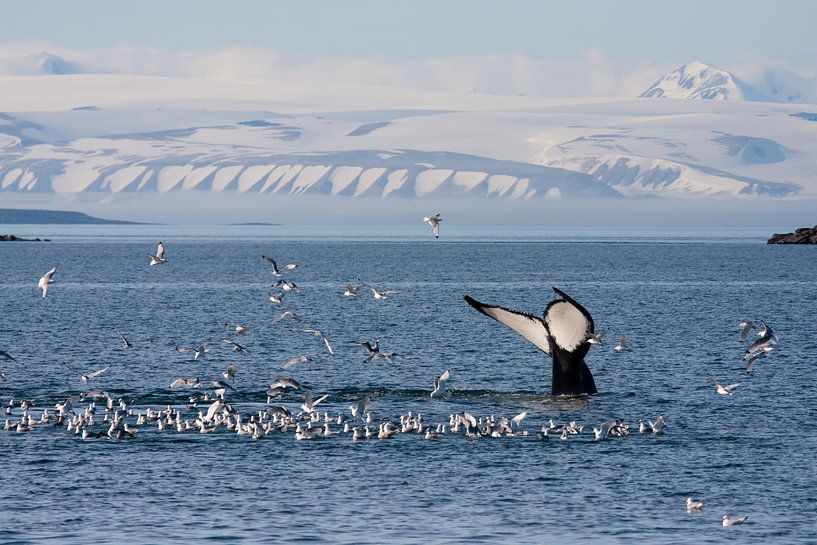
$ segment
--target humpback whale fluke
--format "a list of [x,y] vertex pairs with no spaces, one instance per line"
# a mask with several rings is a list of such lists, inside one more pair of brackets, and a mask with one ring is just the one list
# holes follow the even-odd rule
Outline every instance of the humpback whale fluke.
[[594,330],[594,322],[589,312],[582,306],[561,290],[554,287],[554,291],[561,298],[550,302],[545,309],[543,318],[498,306],[484,304],[468,296],[463,296],[466,302],[480,312],[494,319],[518,333],[545,353],[553,357],[551,395],[576,395],[597,393],[596,385],[584,358],[590,347],[589,340]]

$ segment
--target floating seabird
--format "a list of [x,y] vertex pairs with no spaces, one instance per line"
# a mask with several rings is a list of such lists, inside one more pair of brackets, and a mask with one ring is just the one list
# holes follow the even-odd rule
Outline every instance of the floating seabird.
[[357,403],[350,406],[351,414],[353,418],[358,418],[362,419],[363,417],[368,411],[372,403],[368,395],[360,399]]
[[736,525],[740,525],[744,523],[748,519],[748,515],[740,517],[730,518],[725,514],[722,517],[722,525],[725,527],[730,527]]
[[279,292],[281,293],[271,294],[273,293],[268,293],[268,297],[269,301],[273,303],[278,304],[282,303],[283,300],[285,296],[285,292]]
[[39,279],[38,284],[38,288],[42,289],[42,297],[46,298],[50,284],[54,282],[53,277],[57,270],[57,266],[55,265]]
[[439,224],[442,220],[439,212],[432,215],[424,218],[423,217],[423,221],[427,223],[432,227],[435,238],[439,238]]
[[429,396],[433,399],[446,397],[446,384],[449,379],[450,381],[450,370],[445,370],[439,377],[435,379],[434,385],[434,389]]
[[156,255],[148,254],[151,259],[150,266],[160,265],[158,264],[166,263],[166,259],[164,258],[165,248],[162,242],[160,241],[157,246]]
[[236,335],[241,336],[245,335],[250,331],[248,327],[238,323],[235,324],[225,323],[225,327],[230,328],[234,328]]
[[689,512],[697,512],[702,510],[703,506],[703,501],[699,500],[695,500],[690,497],[686,497],[686,510]]
[[708,379],[712,384],[716,386],[717,393],[723,395],[734,395],[734,390],[737,389],[740,384],[736,383],[723,386],[717,382],[715,378],[708,374],[707,375]]
[[618,345],[615,346],[614,349],[617,353],[618,352],[630,351],[631,349],[627,343],[626,339],[624,335],[620,335]]
[[343,294],[345,297],[357,297],[360,286],[354,286],[351,284],[347,284],[345,288],[345,290]]
[[210,351],[207,343],[204,343],[198,347],[182,346],[177,347],[176,350],[177,352],[188,353],[194,353],[194,360],[199,360],[204,357],[204,354]]
[[551,390],[553,395],[569,395],[592,394],[597,392],[596,385],[584,358],[590,347],[588,341],[594,329],[592,317],[586,309],[562,291],[554,287],[554,291],[560,298],[549,303],[545,309],[543,318],[502,307],[483,304],[466,295],[465,301],[480,312],[496,320],[518,333],[545,353],[553,356]]

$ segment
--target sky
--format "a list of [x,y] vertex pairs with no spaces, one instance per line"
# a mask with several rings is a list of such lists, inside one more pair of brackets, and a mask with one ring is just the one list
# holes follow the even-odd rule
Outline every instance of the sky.
[[382,56],[410,59],[445,56],[478,56],[496,53],[519,53],[536,58],[566,58],[594,51],[616,60],[641,59],[651,62],[678,64],[696,59],[719,65],[763,61],[810,62],[817,54],[813,25],[817,18],[817,3],[810,0],[749,0],[623,1],[601,0],[578,1],[470,0],[414,0],[401,2],[377,0],[276,1],[156,0],[28,0],[2,3],[3,42],[42,41],[66,48],[95,49],[126,45],[171,51],[213,49],[235,46],[265,48],[283,53],[310,56]]

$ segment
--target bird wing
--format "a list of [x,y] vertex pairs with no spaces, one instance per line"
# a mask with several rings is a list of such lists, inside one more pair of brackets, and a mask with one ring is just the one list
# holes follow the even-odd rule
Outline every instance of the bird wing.
[[331,345],[326,337],[322,336],[323,340],[330,355],[334,356],[336,355]]
[[197,352],[197,349],[192,347],[186,346],[180,346],[176,348],[177,353],[178,352],[184,352],[182,353],[191,352]]
[[498,306],[486,305],[466,295],[464,298],[468,304],[480,312],[496,320],[507,327],[515,331],[544,352],[550,354],[549,336],[547,328],[543,320],[537,317],[532,315]]
[[88,378],[93,378],[98,376],[106,372],[110,369],[110,367],[106,367],[92,372],[87,374]]

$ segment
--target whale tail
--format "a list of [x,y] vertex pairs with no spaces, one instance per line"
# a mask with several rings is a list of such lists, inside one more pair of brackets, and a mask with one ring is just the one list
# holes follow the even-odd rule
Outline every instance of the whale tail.
[[464,297],[466,302],[480,312],[494,319],[513,330],[553,358],[551,395],[577,395],[598,393],[592,374],[583,359],[591,346],[588,341],[594,330],[593,319],[587,310],[558,288],[553,288],[560,298],[549,303],[544,312],[544,319],[531,315],[502,307],[483,304],[468,296]]

